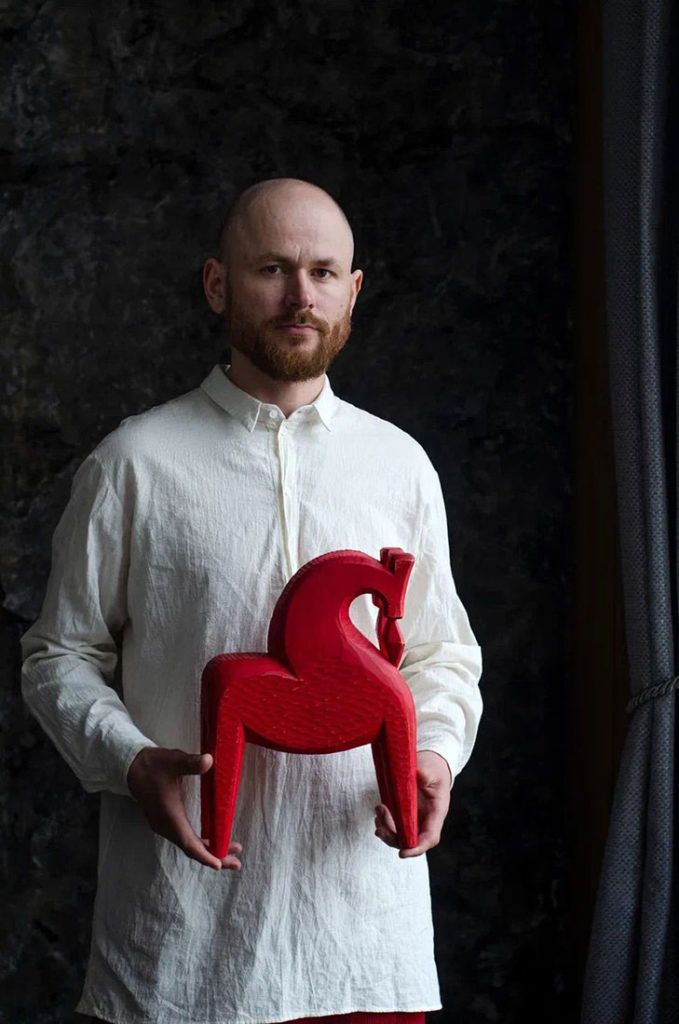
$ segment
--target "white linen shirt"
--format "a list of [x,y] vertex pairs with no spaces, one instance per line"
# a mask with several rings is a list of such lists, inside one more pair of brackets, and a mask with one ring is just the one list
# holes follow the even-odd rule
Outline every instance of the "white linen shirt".
[[[306,562],[331,549],[359,549],[378,559],[382,546],[398,546],[415,555],[400,626],[406,646],[399,669],[412,690],[417,714],[417,749],[432,749],[446,758],[454,780],[471,755],[481,714],[481,654],[451,575],[445,507],[438,475],[420,443],[399,427],[335,396],[326,374],[318,398],[288,415],[237,387],[217,363],[198,388],[121,422],[80,464],[52,542],[52,566],[40,617],[23,635],[22,693],[27,705],[88,792],[100,792],[98,875],[88,969],[76,1011],[121,1024],[252,1024],[357,1011],[433,1011],[442,1008],[434,952],[427,855],[403,859],[374,834],[374,810],[379,794],[370,745],[330,754],[299,756],[247,743],[232,837],[243,844],[241,871],[215,871],[186,856],[176,845],[153,832],[127,785],[127,769],[142,747],[157,746],[200,752],[200,679],[205,663],[220,652],[265,651],[270,616],[286,581]],[[367,594],[351,604],[350,619],[375,644],[377,608]],[[182,777],[188,821],[200,836],[200,775]],[[114,685],[120,633],[121,696]]]

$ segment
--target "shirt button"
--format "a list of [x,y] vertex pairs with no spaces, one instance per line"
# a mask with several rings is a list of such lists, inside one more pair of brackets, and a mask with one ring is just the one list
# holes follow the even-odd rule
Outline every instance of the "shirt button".
[[268,410],[268,415],[270,419],[275,419],[276,417],[276,412],[272,409]]

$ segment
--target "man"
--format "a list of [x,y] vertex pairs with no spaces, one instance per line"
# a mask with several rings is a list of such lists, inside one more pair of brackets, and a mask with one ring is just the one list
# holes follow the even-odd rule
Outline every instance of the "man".
[[[224,321],[233,361],[215,366],[198,388],[120,423],[79,466],[70,500],[54,534],[52,569],[40,618],[23,636],[23,698],[88,791],[101,793],[98,880],[87,977],[76,1011],[112,1022],[263,1024],[302,1018],[396,1014],[412,1022],[441,1007],[434,954],[426,851],[439,842],[455,777],[470,757],[481,715],[481,655],[450,571],[446,517],[439,477],[422,447],[407,432],[335,396],[325,371],[346,343],[363,273],[352,269],[354,236],[342,211],[328,193],[300,179],[271,179],[246,190],[230,210],[220,240],[219,255],[204,264],[204,286],[209,305]],[[420,821],[417,847],[398,851],[392,815],[380,804],[370,746],[324,755],[292,755],[247,743],[230,852],[221,862],[200,838],[200,775],[211,769],[211,755],[200,752],[200,675],[208,659],[224,651],[265,651],[271,612],[286,582],[301,565],[325,551],[351,547],[375,556],[388,544],[415,554],[401,625],[406,647],[399,669],[411,688],[416,706]],[[374,643],[377,608],[364,594],[350,608],[353,623]],[[111,685],[118,654],[114,634],[122,630],[122,700]]]

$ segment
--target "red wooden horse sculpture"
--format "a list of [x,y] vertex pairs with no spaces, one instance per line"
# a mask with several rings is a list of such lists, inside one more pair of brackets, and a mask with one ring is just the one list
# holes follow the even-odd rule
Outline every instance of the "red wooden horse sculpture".
[[[405,593],[415,556],[395,547],[383,547],[378,561],[360,550],[332,550],[309,561],[289,579],[274,608],[268,632],[267,652],[223,653],[208,661],[201,676],[201,752],[213,754],[213,767],[201,776],[201,833],[214,855],[222,860],[228,852],[238,792],[245,741],[291,753],[311,754],[336,752],[371,743],[380,797],[393,816],[401,849],[417,846],[416,717],[411,691],[398,670],[405,646],[396,620],[403,616]],[[348,613],[353,599],[368,592],[378,609],[376,628],[379,649],[356,628]]]

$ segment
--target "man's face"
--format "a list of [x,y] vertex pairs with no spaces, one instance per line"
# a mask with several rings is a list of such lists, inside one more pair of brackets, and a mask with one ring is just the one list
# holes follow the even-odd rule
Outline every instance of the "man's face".
[[[274,195],[249,210],[246,221],[239,222],[226,266],[224,318],[228,344],[242,353],[261,371],[274,380],[302,381],[320,377],[344,346],[351,332],[351,314],[362,279],[361,270],[351,273],[352,243],[342,219],[331,206],[301,197],[285,200]],[[286,328],[288,324],[298,325],[297,331]]]

